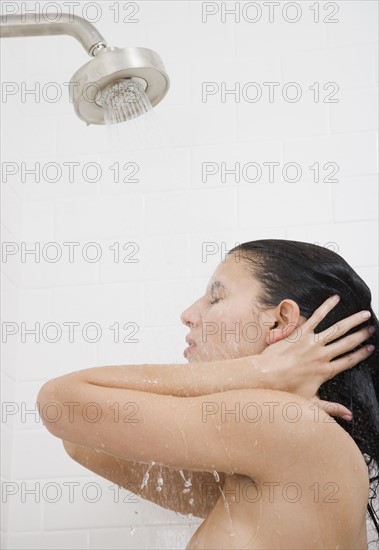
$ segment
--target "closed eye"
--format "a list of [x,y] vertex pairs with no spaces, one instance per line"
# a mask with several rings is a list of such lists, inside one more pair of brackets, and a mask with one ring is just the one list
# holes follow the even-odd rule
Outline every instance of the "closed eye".
[[220,296],[220,293],[221,289],[225,289],[224,285],[219,281],[213,281],[210,287],[209,292],[211,300],[210,299],[210,304],[212,305],[218,303],[222,298],[223,297],[214,297],[216,294],[216,296]]

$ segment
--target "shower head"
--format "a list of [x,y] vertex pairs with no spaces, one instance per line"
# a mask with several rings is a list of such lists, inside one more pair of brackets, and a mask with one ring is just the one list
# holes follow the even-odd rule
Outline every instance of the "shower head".
[[124,93],[132,87],[135,101],[139,93],[144,92],[152,107],[158,104],[167,93],[169,86],[169,79],[161,60],[155,52],[147,48],[133,47],[122,49],[111,47],[107,47],[99,50],[96,57],[79,69],[73,76],[70,83],[70,97],[78,116],[88,124],[105,124],[104,108],[111,84],[114,84],[114,90]]
[[[91,23],[80,17],[69,14],[61,14],[59,21],[41,21],[40,14],[30,14],[4,16],[0,25],[1,38],[25,36],[38,36],[66,34],[75,37],[87,51],[94,58],[79,69],[73,76],[70,83],[70,97],[77,115],[88,124],[104,124],[106,107],[113,108],[118,101],[122,102],[123,98],[133,103],[140,100],[147,99],[153,107],[159,103],[167,93],[169,86],[169,78],[158,54],[148,48],[132,47],[122,49],[107,46],[107,42]],[[132,117],[143,113],[144,109],[134,109]],[[126,119],[121,117],[120,121]]]

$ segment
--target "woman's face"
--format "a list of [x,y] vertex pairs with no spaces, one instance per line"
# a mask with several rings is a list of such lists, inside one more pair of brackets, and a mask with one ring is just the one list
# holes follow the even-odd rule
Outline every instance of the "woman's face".
[[248,271],[246,262],[237,255],[231,254],[226,257],[225,261],[219,264],[208,284],[205,294],[184,311],[181,316],[181,321],[191,329],[186,338],[191,345],[184,351],[184,355],[189,362],[234,358],[261,353],[267,346],[266,340],[269,327],[273,325],[275,321],[269,310],[263,312],[257,308],[261,286]]

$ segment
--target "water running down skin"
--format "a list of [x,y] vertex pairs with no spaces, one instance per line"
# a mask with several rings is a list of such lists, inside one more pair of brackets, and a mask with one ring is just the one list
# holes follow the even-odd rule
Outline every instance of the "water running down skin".
[[[349,412],[343,407],[328,408],[316,398],[318,388],[324,381],[368,357],[372,351],[364,347],[330,363],[332,359],[354,349],[371,335],[366,327],[325,347],[327,334],[336,334],[335,327],[321,333],[315,339],[314,328],[338,302],[331,297],[305,322],[293,300],[285,300],[260,318],[262,337],[254,346],[242,339],[237,349],[232,337],[222,342],[214,337],[191,348],[186,353],[190,365],[142,365],[99,367],[79,371],[51,380],[41,388],[37,400],[42,420],[49,431],[64,441],[64,447],[72,458],[100,475],[141,496],[171,510],[205,519],[189,543],[187,549],[207,549],[338,548],[367,549],[365,514],[369,490],[367,467],[356,444],[328,413],[341,416]],[[234,263],[227,261],[217,269],[211,282],[221,280],[226,290],[222,298],[228,308],[212,314],[215,322],[227,319],[244,323],[253,319],[245,295],[257,291],[252,280]],[[191,328],[193,337],[198,334],[200,323],[209,318],[208,308],[220,298],[213,294],[215,285],[210,284],[205,295],[181,315],[183,322]],[[342,335],[368,318],[360,312],[338,323],[338,336]],[[101,418],[95,423],[86,421],[82,413],[84,405],[94,401],[101,410]],[[57,402],[63,414],[57,422],[51,422],[43,412],[49,402]],[[294,326],[302,327],[300,338],[295,343],[286,340]],[[65,402],[80,403],[74,410],[73,422]],[[191,481],[190,493],[183,493],[184,479]],[[145,472],[153,461],[148,482],[144,483]],[[163,479],[162,491],[156,491],[158,478]],[[254,407],[261,412],[261,417],[255,417]],[[116,420],[115,403],[119,412]]]

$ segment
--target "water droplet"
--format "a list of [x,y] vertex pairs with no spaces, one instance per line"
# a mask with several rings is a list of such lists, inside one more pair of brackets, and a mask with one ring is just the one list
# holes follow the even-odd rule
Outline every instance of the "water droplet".
[[184,481],[184,485],[185,489],[181,492],[186,493],[190,491],[189,487],[193,486],[192,485],[191,474],[187,480],[184,475],[183,470],[179,470],[179,472],[181,476]]
[[146,472],[143,478],[140,488],[142,489],[146,486],[149,479],[149,474],[150,473]]
[[150,470],[155,463],[156,462],[151,462],[149,465],[148,469],[145,474],[142,481],[140,488],[142,489],[146,486],[149,479],[149,475]]

